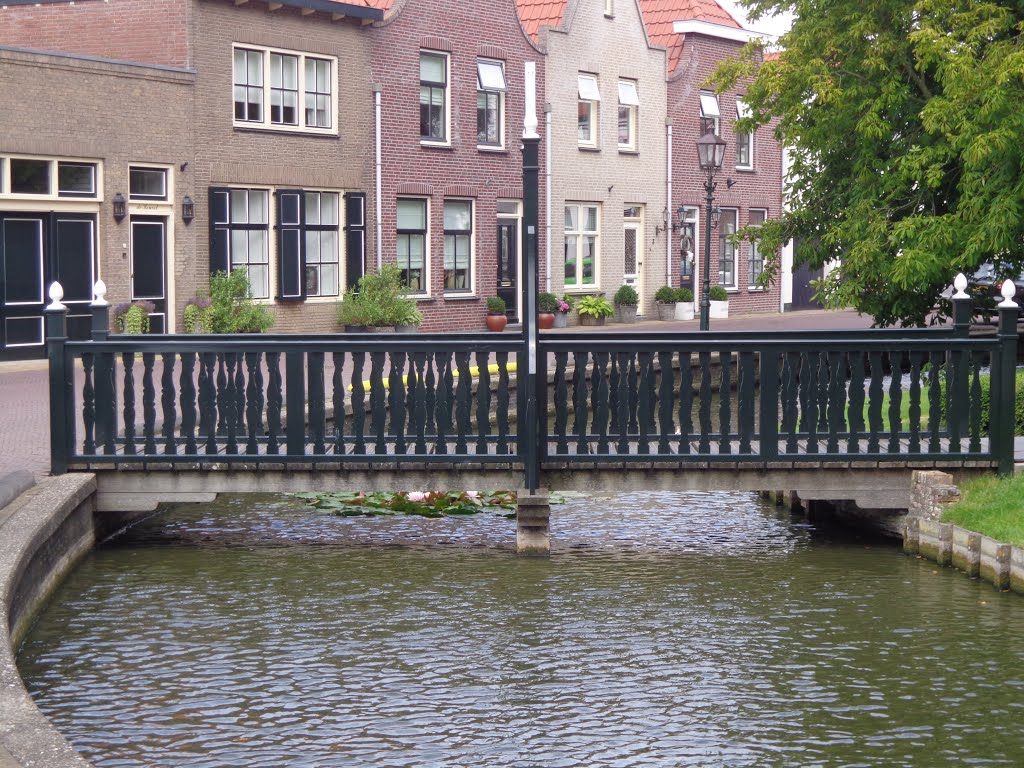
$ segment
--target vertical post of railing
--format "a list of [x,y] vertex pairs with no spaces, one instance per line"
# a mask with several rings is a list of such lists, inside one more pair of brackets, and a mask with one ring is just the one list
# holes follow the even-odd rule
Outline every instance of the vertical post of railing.
[[766,461],[776,460],[778,456],[779,404],[779,352],[774,346],[760,349],[760,364],[759,377],[760,399],[759,417],[760,433],[759,449],[762,459]]
[[1002,476],[1011,476],[1014,471],[1014,414],[1016,353],[1018,336],[1017,329],[1018,304],[1013,301],[1016,289],[1013,281],[1008,279],[1003,284],[1001,292],[1004,300],[998,305],[999,323],[997,336],[998,345],[994,358],[991,384],[992,388],[990,407],[990,438],[995,445],[993,451],[997,464],[997,471]]
[[74,394],[71,378],[72,371],[67,358],[65,344],[67,340],[66,327],[67,308],[62,302],[63,290],[59,282],[54,282],[48,291],[52,303],[45,308],[46,337],[49,368],[49,400],[51,475],[66,474],[70,449],[73,439],[73,425],[68,417],[72,411],[69,400]]
[[[95,436],[96,446],[111,450],[114,446],[116,410],[116,389],[114,381],[115,374],[112,354],[95,355],[94,379],[95,383]],[[105,342],[109,336],[109,303],[105,298],[107,287],[101,279],[94,284],[94,299],[91,305],[91,339],[95,342]]]
[[306,452],[305,426],[306,422],[306,403],[304,355],[301,351],[289,351],[285,353],[286,361],[285,381],[286,387],[286,452],[289,457],[303,457]]
[[[951,390],[948,396],[950,425],[954,416],[958,425],[958,436],[963,437],[968,434],[969,394],[969,374],[971,358],[970,350],[952,355],[951,370],[955,367],[955,391]],[[970,327],[973,313],[971,297],[965,291],[968,282],[966,277],[961,273],[956,276],[954,283],[955,292],[952,297],[953,303],[954,335],[959,339],[969,339]]]
[[525,373],[519,368],[519,385],[527,388],[525,411],[520,417],[520,457],[524,464],[525,486],[530,493],[536,492],[540,482],[540,456],[538,435],[539,427],[538,398],[540,387],[547,384],[538,380],[538,342],[536,318],[536,304],[538,292],[538,257],[537,238],[539,218],[539,138],[535,108],[535,63],[527,62],[525,67],[527,102],[524,119],[523,144],[523,239],[524,247],[521,319],[528,368]]

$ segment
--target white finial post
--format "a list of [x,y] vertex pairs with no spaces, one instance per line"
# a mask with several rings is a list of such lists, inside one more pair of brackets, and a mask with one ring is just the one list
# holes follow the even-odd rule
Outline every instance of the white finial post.
[[1001,308],[1011,309],[1019,306],[1013,299],[1016,293],[1016,287],[1014,281],[1010,279],[1006,279],[1001,286],[1001,294],[1004,300],[998,306]]
[[94,288],[94,299],[91,306],[108,306],[108,303],[105,298],[105,295],[107,291],[107,287],[105,283],[102,279],[96,281]]
[[62,302],[64,295],[64,291],[60,283],[55,280],[51,285],[48,294],[51,300],[51,304],[47,306],[47,310],[60,311],[66,310],[66,306]]
[[537,133],[538,123],[536,103],[536,63],[528,60],[524,65],[525,110],[523,138],[538,138],[539,134]]
[[963,299],[970,298],[968,294],[964,291],[969,283],[966,277],[963,273],[958,273],[954,280],[953,286],[954,286],[956,292],[954,293],[952,298],[957,299]]

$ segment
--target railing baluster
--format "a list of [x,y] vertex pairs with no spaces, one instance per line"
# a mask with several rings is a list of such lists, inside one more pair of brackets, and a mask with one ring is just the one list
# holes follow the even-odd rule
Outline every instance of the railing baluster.
[[971,378],[970,393],[969,422],[970,439],[969,450],[973,453],[980,453],[982,428],[981,421],[982,391],[980,379],[981,356],[976,353],[971,356],[970,364],[971,368],[970,374]]
[[674,430],[673,412],[674,384],[673,353],[669,350],[665,349],[657,351],[660,375],[658,402],[658,454],[663,455],[672,453],[669,438]]
[[477,349],[476,354],[476,363],[479,373],[476,396],[476,415],[477,431],[476,453],[485,455],[489,453],[490,417],[490,389],[489,356],[486,351]]
[[94,367],[95,357],[93,353],[83,353],[82,358],[84,375],[83,392],[83,423],[84,427],[83,454],[88,457],[96,454],[95,431],[96,397],[94,385]]
[[201,353],[201,367],[199,383],[200,421],[200,434],[206,438],[204,452],[208,455],[218,454],[217,432],[217,406],[216,375],[217,355],[211,352]]
[[[807,454],[817,454],[819,450],[818,435],[819,419],[818,415],[819,407],[819,381],[820,357],[819,353],[805,353],[803,369],[806,374],[806,386],[803,399],[804,403],[803,419],[806,424],[806,439],[805,450]],[[801,385],[804,385],[804,375],[801,374]]]
[[732,373],[732,354],[727,350],[719,351],[720,376],[719,399],[719,454],[732,454],[731,423]]
[[576,438],[576,455],[585,455],[589,453],[587,434],[588,417],[587,408],[587,394],[586,369],[588,353],[582,350],[574,350],[573,355],[574,364],[573,383],[573,404],[574,408],[573,431]]
[[594,372],[597,378],[592,387],[592,395],[594,399],[594,431],[597,436],[597,454],[606,455],[610,452],[609,433],[609,399],[610,395],[608,369],[610,358],[610,353],[597,350],[594,354]]
[[427,451],[426,437],[427,431],[427,391],[425,379],[425,369],[427,365],[427,353],[422,350],[416,350],[413,354],[413,358],[410,370],[409,390],[412,397],[411,416],[413,428],[415,435],[415,446],[414,450],[417,455],[425,455]]
[[654,422],[654,385],[653,356],[648,350],[641,350],[638,355],[638,369],[639,377],[638,392],[639,403],[638,408],[638,420],[639,428],[638,432],[637,451],[639,455],[650,455],[650,435],[652,426]]
[[961,453],[961,430],[966,421],[964,417],[966,403],[962,401],[966,390],[963,386],[964,367],[962,363],[963,354],[962,350],[953,350],[947,358],[947,383],[945,403],[946,424],[949,435],[949,453]]
[[440,383],[439,375],[435,375],[435,362],[439,366],[440,352],[433,354],[428,352],[426,363],[426,398],[424,403],[426,411],[426,434],[436,435],[438,428],[435,418],[437,388]]
[[692,352],[688,349],[680,349],[678,354],[680,369],[679,404],[678,410],[679,434],[678,453],[684,455],[691,454],[691,440],[693,429],[693,367]]
[[913,351],[909,353],[910,364],[909,405],[908,409],[909,433],[908,452],[913,454],[920,453],[921,417],[922,413],[921,402],[921,364],[922,356],[920,352]]
[[786,448],[786,453],[791,454],[797,453],[799,449],[798,436],[798,419],[799,389],[797,381],[800,363],[800,352],[790,351],[785,353],[782,387],[783,413],[783,432],[787,435]]
[[343,375],[345,356],[344,352],[333,352],[331,357],[333,370],[332,379],[332,403],[334,430],[333,441],[333,453],[338,456],[344,456],[346,452],[345,441],[345,385]]
[[102,352],[96,355],[94,376],[95,382],[96,409],[95,438],[97,446],[102,445],[104,454],[109,455],[116,455],[116,436],[117,432],[116,417],[116,388],[114,384],[114,377],[115,373],[113,352]]
[[226,353],[217,353],[218,362],[216,380],[216,399],[218,419],[217,428],[218,435],[226,435],[228,430],[227,419],[228,408],[227,403],[227,357]]
[[701,371],[701,380],[699,394],[699,406],[700,438],[698,448],[699,454],[708,454],[710,450],[712,388],[711,375],[711,352],[703,349],[698,354]]
[[124,372],[123,395],[124,449],[124,455],[136,455],[135,435],[135,396],[134,370],[135,352],[124,352],[122,356],[122,365]]
[[568,351],[557,350],[555,354],[555,363],[554,382],[555,388],[554,405],[555,409],[554,432],[556,439],[556,454],[563,455],[568,453],[567,429],[568,419],[568,389],[566,380]]
[[455,358],[459,380],[455,392],[456,440],[455,452],[460,455],[468,452],[467,440],[470,428],[470,418],[471,408],[470,404],[472,379],[469,365],[470,354],[467,350],[461,349],[456,352]]
[[[227,438],[224,452],[229,455],[238,455],[238,427],[240,419],[238,414],[239,402],[237,368],[241,363],[238,352],[228,352],[224,356],[225,379],[226,383],[223,390],[223,417],[226,424]],[[292,403],[289,398],[289,422],[291,422]],[[292,389],[289,385],[289,397]],[[304,411],[304,402],[302,408]]]
[[779,391],[781,373],[779,364],[780,356],[777,350],[762,348],[759,352],[760,375],[759,454],[765,462],[777,459],[779,454],[779,432],[780,414]]
[[309,434],[312,444],[313,454],[319,456],[326,454],[326,423],[325,362],[324,351],[310,351],[307,355],[307,386]]
[[941,450],[941,435],[942,407],[941,378],[943,368],[941,353],[931,352],[929,356],[930,365],[929,370],[929,443],[928,452],[938,454]]
[[356,455],[366,455],[365,428],[365,389],[363,381],[363,370],[366,354],[361,351],[353,351],[352,356],[353,370],[351,379],[352,393],[351,399],[352,413],[352,433],[354,438],[353,451]]
[[892,454],[899,454],[901,450],[901,437],[902,427],[901,412],[902,390],[902,370],[903,356],[900,351],[892,351],[890,355],[890,364],[889,411],[890,435],[888,452]]
[[828,360],[828,352],[820,351],[817,355],[816,377],[817,381],[817,400],[816,405],[818,421],[815,434],[827,436],[829,428],[828,413],[830,384]]
[[196,397],[197,393],[194,379],[196,359],[196,352],[182,352],[180,356],[182,365],[179,389],[182,420],[181,424],[182,436],[185,441],[184,451],[187,455],[192,456],[198,453],[196,438],[196,424],[197,418]]
[[391,353],[389,378],[391,421],[391,431],[394,437],[394,453],[400,455],[408,453],[408,446],[406,441],[407,403],[406,376],[406,353],[400,350],[396,350]]
[[845,387],[846,375],[843,352],[831,351],[827,353],[829,383],[828,428],[827,453],[834,454],[839,453],[839,436],[844,427],[845,405]]
[[[495,358],[498,371],[496,415],[497,433],[498,433],[496,450],[499,455],[507,455],[509,451],[509,436],[510,378],[508,370],[508,351],[495,351]],[[542,412],[541,417],[546,421],[546,413]]]
[[860,438],[864,431],[865,377],[864,357],[862,352],[858,350],[849,352],[850,368],[850,378],[848,404],[848,411],[849,435],[847,447],[847,453],[856,454],[860,452]]
[[177,417],[176,404],[176,391],[174,381],[174,370],[176,357],[175,353],[162,353],[163,372],[161,386],[161,396],[163,420],[164,451],[165,455],[177,455],[177,449],[175,431]]
[[744,351],[739,353],[738,379],[738,389],[739,453],[744,454],[749,454],[753,451],[751,444],[754,432],[755,378],[753,352]]
[[629,355],[628,367],[629,419],[628,431],[632,435],[638,434],[639,430],[638,424],[639,380],[637,368],[637,357],[634,352]]
[[148,456],[153,456],[157,452],[155,436],[156,412],[156,396],[153,378],[154,374],[155,354],[150,352],[143,352],[143,428],[144,444],[143,453]]
[[381,350],[375,350],[370,352],[371,368],[369,381],[370,391],[370,403],[373,434],[375,438],[374,451],[376,455],[387,455],[386,428],[386,397],[384,385],[384,375],[385,353]]
[[282,434],[282,421],[283,393],[282,378],[280,368],[281,352],[267,352],[266,357],[268,372],[267,421],[268,434],[267,449],[268,454],[277,455],[280,451],[280,438]]
[[438,351],[436,357],[438,372],[437,395],[435,403],[435,412],[437,436],[435,454],[440,455],[448,455],[447,437],[452,433],[452,418],[454,378],[452,372],[452,359],[451,352],[444,352]]
[[882,429],[882,419],[881,415],[883,396],[883,372],[881,356],[881,352],[873,351],[869,353],[870,380],[869,391],[868,422],[869,426],[868,453],[875,454],[879,453],[880,447],[880,433]]
[[244,353],[237,351],[236,356],[235,381],[235,399],[236,436],[246,433],[246,389],[247,385],[246,381],[244,359]]
[[246,453],[250,455],[257,455],[259,451],[259,440],[262,420],[261,413],[262,409],[261,396],[257,378],[260,367],[260,352],[246,351],[243,356],[248,372],[247,415],[247,436]]
[[628,438],[629,422],[630,386],[628,371],[632,366],[632,354],[626,351],[620,351],[616,353],[619,374],[618,378],[617,407],[616,419],[618,427],[618,440],[616,446],[617,453],[621,455],[629,454],[629,442]]
[[617,435],[620,429],[619,422],[619,411],[618,407],[619,399],[619,382],[620,378],[619,367],[619,355],[611,352],[610,356],[609,387],[609,431],[610,435]]

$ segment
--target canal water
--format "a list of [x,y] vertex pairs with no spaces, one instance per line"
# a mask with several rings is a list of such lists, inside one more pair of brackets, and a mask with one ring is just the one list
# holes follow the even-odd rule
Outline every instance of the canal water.
[[334,517],[285,498],[225,499],[214,505],[173,507],[91,555],[62,587],[19,651],[20,670],[37,704],[78,749],[98,766],[115,767],[573,768],[598,766],[853,767],[1021,765],[1024,744],[1024,600],[902,554],[893,544],[817,531],[749,494],[646,494],[571,498],[553,508],[554,550],[550,559],[522,559],[513,555],[514,522],[495,514],[443,519]]

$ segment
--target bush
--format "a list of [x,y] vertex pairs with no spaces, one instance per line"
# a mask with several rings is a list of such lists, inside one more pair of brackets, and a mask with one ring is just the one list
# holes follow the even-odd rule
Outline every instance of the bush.
[[676,296],[676,290],[670,286],[662,286],[655,292],[655,301],[662,303],[673,303],[677,301]]
[[709,299],[713,301],[728,301],[728,294],[722,286],[717,285],[710,288],[709,293]]
[[353,326],[368,327],[373,325],[376,314],[374,308],[365,301],[360,299],[360,295],[353,288],[349,288],[345,293],[337,306],[337,321],[342,326]]
[[548,313],[553,313],[559,310],[559,299],[552,293],[543,292],[538,295],[537,308],[539,312]]
[[205,327],[208,332],[220,334],[264,332],[272,326],[275,320],[273,313],[265,306],[255,303],[252,297],[250,285],[246,271],[242,269],[236,269],[232,273],[218,272],[211,277],[210,286],[210,304],[203,314]]
[[497,296],[487,297],[486,304],[488,314],[504,314],[506,310],[506,302],[500,297]]
[[674,290],[674,302],[692,303],[694,300],[694,294],[692,289],[687,287],[682,287]]
[[592,295],[588,295],[580,298],[578,305],[578,313],[582,316],[589,316],[597,318],[606,317],[612,317],[615,313],[613,308],[605,298]]
[[629,285],[622,285],[616,292],[614,296],[614,303],[618,305],[635,306],[639,304],[639,298],[635,289]]
[[199,297],[188,300],[185,306],[183,314],[184,326],[184,331],[187,334],[206,333],[210,332],[207,326],[207,315],[211,302],[209,298]]
[[118,330],[122,333],[135,335],[148,333],[150,329],[149,315],[155,310],[155,306],[152,302],[141,300],[135,302],[118,305],[114,311],[115,322]]
[[415,325],[421,323],[423,318],[413,299],[408,298],[401,271],[395,263],[383,264],[379,271],[368,273],[358,280],[358,290],[348,289],[337,306],[337,319],[341,326],[362,326]]

